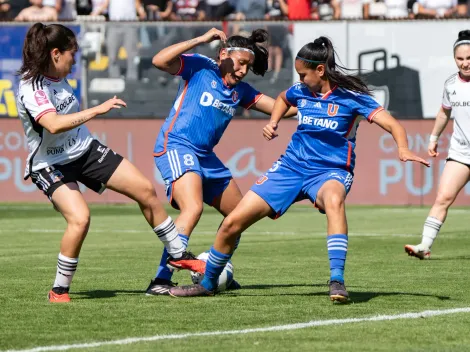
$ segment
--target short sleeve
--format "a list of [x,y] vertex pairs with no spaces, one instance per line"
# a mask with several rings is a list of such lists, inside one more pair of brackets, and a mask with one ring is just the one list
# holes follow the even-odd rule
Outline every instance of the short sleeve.
[[370,96],[365,94],[352,93],[356,95],[354,95],[354,103],[352,107],[354,114],[362,116],[365,118],[371,123],[373,122],[373,118],[375,117],[377,113],[385,109],[375,100]]
[[54,106],[51,102],[51,95],[47,86],[42,84],[41,81],[34,82],[34,79],[31,83],[25,84],[21,87],[20,94],[20,98],[22,103],[29,114],[33,117],[35,121],[39,121],[40,118],[46,114],[52,112],[57,112]]
[[175,75],[181,76],[184,80],[189,80],[195,73],[204,69],[213,69],[217,68],[216,62],[212,59],[203,55],[197,54],[184,54],[179,56],[180,60],[180,66],[181,64],[179,71]]
[[444,87],[442,99],[442,108],[446,110],[451,110],[452,108],[452,106],[450,100],[449,93],[446,87]]
[[250,109],[254,104],[256,104],[263,95],[262,93],[261,93],[250,85],[248,84],[244,84],[243,90],[243,94],[240,98],[240,105],[246,109]]
[[299,82],[291,87],[286,91],[286,96],[287,102],[291,105],[295,107],[297,107],[297,100],[302,98],[301,97],[303,96],[302,90],[302,86]]

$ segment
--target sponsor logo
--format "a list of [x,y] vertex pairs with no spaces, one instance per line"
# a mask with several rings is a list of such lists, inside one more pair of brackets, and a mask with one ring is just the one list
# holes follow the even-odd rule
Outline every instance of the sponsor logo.
[[322,127],[330,129],[335,130],[338,128],[339,123],[336,121],[329,119],[317,118],[309,116],[302,116],[302,115],[299,110],[297,115],[298,119],[298,124],[301,125],[301,124]]
[[57,155],[63,153],[65,151],[64,146],[58,146],[54,147],[48,147],[46,151],[46,155]]
[[63,111],[65,109],[70,105],[76,100],[74,95],[70,95],[69,97],[65,98],[63,102],[56,106],[56,111],[59,112]]
[[318,102],[314,104],[315,109],[316,108],[320,108],[321,110],[322,106],[320,102]]
[[465,107],[470,106],[470,101],[457,101],[455,102],[451,102],[451,106],[454,107]]
[[220,101],[220,100],[214,98],[211,93],[205,92],[201,95],[200,101],[200,105],[208,107],[211,106],[233,117],[236,111],[237,110],[233,107]]
[[35,90],[34,97],[36,102],[38,106],[44,105],[45,104],[49,104],[49,101],[47,96],[45,92],[41,90],[37,90],[36,92]]
[[257,181],[256,180],[256,185],[261,185],[268,180],[268,177],[266,175],[262,175],[264,176],[259,177]]
[[53,183],[59,182],[62,178],[64,178],[63,174],[59,170],[55,170],[51,172],[50,171],[49,176],[50,178]]

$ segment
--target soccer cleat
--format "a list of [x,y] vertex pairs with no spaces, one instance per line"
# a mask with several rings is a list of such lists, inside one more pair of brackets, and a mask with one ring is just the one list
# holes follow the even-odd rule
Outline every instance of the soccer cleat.
[[173,297],[185,297],[206,296],[214,296],[214,291],[210,291],[205,289],[202,285],[198,284],[194,284],[192,285],[180,286],[174,287],[169,290],[169,295]]
[[155,279],[152,279],[147,289],[146,290],[146,294],[147,296],[156,295],[169,295],[169,290],[173,287],[177,286],[177,283],[175,283],[170,280],[163,279],[157,278],[153,278]]
[[420,246],[422,245],[405,245],[405,252],[410,256],[412,256],[420,259],[421,260],[426,259],[430,259],[431,251],[422,247]]
[[330,300],[334,302],[344,303],[348,301],[349,297],[349,295],[345,287],[344,283],[338,282],[340,281],[330,281],[329,284],[329,290]]
[[180,270],[184,269],[203,274],[205,272],[206,262],[203,261],[196,258],[192,253],[188,251],[184,251],[181,258],[174,258],[169,255],[167,262],[167,267],[172,270]]
[[49,302],[54,303],[67,303],[71,301],[70,297],[68,293],[68,288],[59,287],[51,289],[48,294],[48,298]]

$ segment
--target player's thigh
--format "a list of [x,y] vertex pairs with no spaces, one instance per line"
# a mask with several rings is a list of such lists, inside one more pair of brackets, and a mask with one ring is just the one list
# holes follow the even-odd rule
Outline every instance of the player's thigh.
[[339,170],[329,170],[314,177],[311,181],[306,192],[309,198],[321,211],[325,211],[327,206],[337,206],[344,202],[347,195],[351,188],[353,181],[353,175],[347,171],[337,169]]
[[213,203],[212,202],[213,207],[217,209],[223,216],[226,216],[232,212],[236,207],[243,197],[241,192],[237,184],[234,179],[230,179],[226,187],[220,195],[215,197]]
[[268,171],[257,180],[250,190],[255,193],[265,201],[272,208],[272,214],[268,215],[272,218],[277,218],[284,214],[292,204],[299,200],[299,196],[303,185],[304,175],[298,170],[286,165],[282,160],[277,160]]
[[88,206],[81,193],[79,187],[76,183],[66,183],[57,188],[51,195],[51,200],[56,208],[64,217],[69,224],[76,225],[86,228],[88,227],[90,220],[90,212]]
[[184,174],[171,184],[171,200],[177,204],[178,208],[182,211],[189,209],[194,211],[201,212],[203,207],[203,192],[202,179],[199,173],[193,172],[185,172]]
[[444,200],[453,201],[461,190],[470,179],[470,168],[469,166],[453,160],[448,160],[445,165],[439,182],[437,200]]
[[322,184],[319,190],[315,201],[315,205],[320,209],[327,212],[330,209],[334,208],[334,209],[338,208],[342,204],[343,204],[346,197],[346,191],[344,185],[337,180],[331,179]]

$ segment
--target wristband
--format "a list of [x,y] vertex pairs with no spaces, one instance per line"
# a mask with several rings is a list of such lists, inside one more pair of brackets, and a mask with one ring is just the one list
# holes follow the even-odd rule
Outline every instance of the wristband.
[[429,141],[432,142],[437,142],[439,138],[439,136],[434,135],[430,135]]

